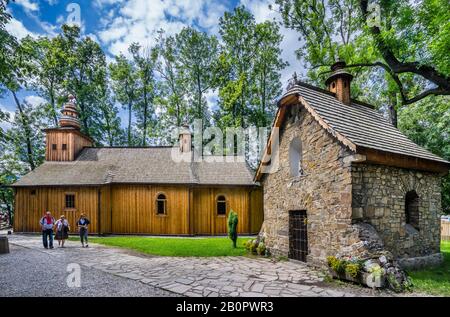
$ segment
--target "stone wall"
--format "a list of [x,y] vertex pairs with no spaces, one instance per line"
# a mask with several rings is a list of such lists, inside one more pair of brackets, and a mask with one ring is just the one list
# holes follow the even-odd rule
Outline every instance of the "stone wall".
[[[351,245],[359,241],[358,234],[352,227],[352,217],[351,198],[352,194],[350,152],[337,141],[313,119],[305,109],[292,106],[280,132],[279,157],[280,166],[277,172],[264,175],[263,181],[264,193],[264,222],[262,231],[265,236],[266,245],[274,255],[288,256],[289,246],[289,210],[306,210],[308,219],[308,243],[309,253],[307,262],[323,262],[328,255],[334,255],[344,246]],[[290,176],[289,151],[290,143],[295,138],[300,138],[302,145],[302,163],[303,175],[295,177]]]
[[[437,174],[414,171],[392,167],[359,163],[352,167],[353,193],[352,205],[354,222],[363,222],[370,223],[378,232],[387,250],[391,252],[396,257],[405,258],[426,256],[440,251],[440,229],[441,197],[440,178]],[[406,224],[405,203],[405,194],[414,190],[419,197],[418,206],[419,210],[418,229]]]

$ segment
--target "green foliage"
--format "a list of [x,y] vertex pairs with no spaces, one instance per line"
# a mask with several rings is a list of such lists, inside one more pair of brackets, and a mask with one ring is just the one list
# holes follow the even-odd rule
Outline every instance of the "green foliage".
[[328,256],[327,259],[327,263],[330,268],[337,273],[340,274],[344,273],[346,268],[346,261],[344,260],[339,259],[334,256]]
[[[423,100],[407,107],[402,108],[399,112],[399,129],[414,142],[426,148],[431,152],[447,160],[450,160],[450,102],[449,97],[441,96],[439,97],[431,97],[427,100]],[[450,175],[446,175],[442,180],[442,208],[444,213],[450,214]]]
[[266,248],[265,243],[261,241],[260,243],[259,241],[258,247],[257,245],[256,251],[259,256],[264,256],[266,253]]
[[358,263],[347,263],[345,267],[345,272],[347,273],[354,278],[356,278],[360,272],[361,268],[361,265]]
[[416,291],[422,292],[434,295],[446,296],[450,296],[450,241],[441,241],[441,251],[444,257],[444,261],[442,265],[437,267],[423,269],[409,272],[409,275]]
[[236,212],[235,212],[231,209],[229,213],[228,219],[227,224],[228,222],[228,235],[230,239],[231,239],[233,243],[233,247],[236,248],[236,246],[238,235],[237,231],[238,221],[238,216]]

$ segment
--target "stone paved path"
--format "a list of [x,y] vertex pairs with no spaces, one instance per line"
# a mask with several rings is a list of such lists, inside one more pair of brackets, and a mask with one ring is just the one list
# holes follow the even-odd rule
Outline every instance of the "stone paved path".
[[67,241],[67,248],[61,249],[57,247],[52,250],[46,250],[42,248],[40,236],[14,235],[9,237],[9,243],[40,251],[66,262],[70,260],[83,266],[150,285],[172,293],[187,296],[240,296],[255,297],[278,296],[365,296],[370,295],[369,290],[358,287],[352,287],[339,289],[323,282],[324,275],[317,271],[303,264],[286,261],[277,261],[261,258],[235,257],[216,257],[210,258],[145,256],[122,249],[91,244],[89,248],[82,249],[77,242]]

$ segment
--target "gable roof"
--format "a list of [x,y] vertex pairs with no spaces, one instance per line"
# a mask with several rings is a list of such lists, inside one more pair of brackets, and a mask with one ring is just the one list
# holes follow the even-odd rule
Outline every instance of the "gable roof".
[[[336,99],[335,94],[325,90],[303,83],[297,83],[282,96],[279,102],[279,108],[273,125],[279,127],[283,121],[285,113],[285,107],[294,104],[301,104],[316,120],[319,124],[344,145],[348,147],[352,152],[366,154],[366,152],[374,151],[388,153],[396,157],[409,157],[410,159],[431,161],[440,164],[450,164],[449,162],[435,155],[411,141],[378,112],[368,105],[353,100],[349,106]],[[259,167],[255,178],[259,178]]]
[[89,148],[84,148],[76,160],[69,162],[61,162],[47,161],[18,180],[13,186],[17,187],[24,186],[49,186],[127,184],[155,184],[240,185],[254,185],[252,172],[247,166],[246,162],[237,162],[239,161],[217,163],[204,161],[200,162],[175,162],[171,156],[172,147],[119,148]]

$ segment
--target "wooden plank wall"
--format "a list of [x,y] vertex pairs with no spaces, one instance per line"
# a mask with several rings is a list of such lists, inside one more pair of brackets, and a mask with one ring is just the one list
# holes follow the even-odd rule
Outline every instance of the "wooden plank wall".
[[[71,233],[76,232],[75,224],[78,219],[81,212],[85,212],[91,223],[90,228],[90,232],[97,232],[98,196],[98,187],[58,187],[46,188],[41,187],[37,188],[32,188],[36,191],[36,195],[31,195],[31,189],[27,188],[17,188],[15,198],[15,213],[14,230],[17,232],[41,232],[39,222],[40,218],[44,215],[47,210],[52,212],[52,215],[57,219],[64,213],[72,228]],[[76,197],[76,204],[75,209],[65,210],[65,193],[74,193]]]
[[[186,186],[115,185],[99,187],[81,187],[17,188],[15,204],[16,211],[14,231],[19,232],[40,232],[39,220],[47,209],[51,211],[54,217],[58,218],[61,214],[65,215],[72,227],[72,233],[76,232],[75,224],[81,212],[86,213],[91,222],[90,232],[98,233],[98,217],[100,217],[100,233],[135,234],[177,234],[181,235],[194,234],[215,235],[227,233],[227,217],[231,208],[239,214],[238,233],[258,233],[263,222],[262,189],[241,187],[231,188],[190,188]],[[167,198],[167,215],[156,215],[156,196],[160,193],[164,193]],[[227,202],[227,216],[217,215],[216,204],[216,197],[220,195],[225,195]],[[73,193],[76,197],[76,208],[72,210],[65,210],[65,193]],[[36,195],[31,195],[32,188],[36,191]]]
[[[75,132],[65,131],[48,131],[46,135],[46,161],[73,161],[77,156],[83,147],[92,146],[92,143],[87,139],[79,135]],[[67,150],[62,150],[62,144],[67,144]],[[53,143],[57,145],[57,149],[53,151],[52,147]]]
[[441,239],[444,240],[450,240],[450,222],[448,221],[441,220]]
[[[112,185],[112,232],[127,234],[133,233],[152,234],[189,234],[189,216],[188,212],[189,200],[189,188],[184,186],[161,186],[139,185]],[[166,215],[157,215],[156,210],[156,196],[160,193],[165,193],[167,200],[167,211]]]
[[[256,201],[262,198],[261,189],[251,189],[246,187],[224,188],[220,187],[218,188],[198,188],[194,189],[194,204],[193,208],[194,228],[193,234],[207,234],[218,235],[227,233],[227,217],[232,208],[238,215],[238,232],[242,234],[245,233],[258,233],[261,227],[263,215],[262,202]],[[220,195],[225,195],[227,203],[227,216],[217,215],[216,198]]]

